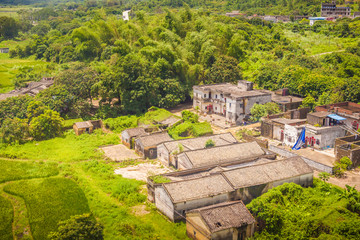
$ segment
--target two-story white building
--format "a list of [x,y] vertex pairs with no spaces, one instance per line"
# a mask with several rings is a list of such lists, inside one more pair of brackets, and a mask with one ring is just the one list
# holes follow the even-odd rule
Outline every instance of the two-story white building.
[[214,84],[208,85],[201,85],[193,86],[193,108],[199,107],[201,111],[209,114],[213,113],[225,116],[228,121],[232,123],[241,123],[245,119],[250,116],[250,111],[254,104],[264,104],[272,101],[272,97],[271,93],[259,90],[253,90],[253,83],[245,80],[240,80],[237,85],[229,83]]

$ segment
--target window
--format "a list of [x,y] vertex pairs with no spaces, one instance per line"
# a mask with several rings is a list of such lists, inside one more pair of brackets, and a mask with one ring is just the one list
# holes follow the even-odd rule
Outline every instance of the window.
[[257,104],[259,104],[258,100],[256,103]]
[[243,104],[241,102],[239,106],[241,109],[243,106]]
[[231,103],[229,103],[229,107],[231,107]]
[[217,99],[217,95],[215,95],[216,100]]
[[204,94],[204,98],[206,98],[206,94]]
[[217,107],[215,107],[215,110],[217,110]]

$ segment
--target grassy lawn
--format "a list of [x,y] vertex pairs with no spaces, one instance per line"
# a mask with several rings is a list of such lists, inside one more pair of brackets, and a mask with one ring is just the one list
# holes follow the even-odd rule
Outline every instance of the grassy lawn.
[[13,212],[13,208],[10,201],[0,195],[0,239],[5,240],[9,240],[13,239],[12,230]]
[[322,53],[343,50],[350,46],[356,44],[357,40],[356,38],[340,38],[332,36],[326,36],[323,34],[315,33],[310,31],[306,31],[305,34],[295,33],[289,30],[284,30],[284,33],[287,38],[297,44],[306,51],[307,55],[314,55]]
[[51,231],[56,231],[58,222],[64,220],[68,219],[73,215],[77,215],[90,212],[86,197],[83,192],[75,182],[69,179],[56,177],[56,178],[37,179],[15,182],[5,185],[4,190],[7,193],[22,197],[25,201],[29,214],[29,220],[33,237],[36,239],[46,239],[48,235]]
[[31,162],[21,161],[1,160],[0,158],[0,183],[17,180],[24,179],[36,178],[53,176],[58,174],[57,163]]
[[77,137],[72,129],[65,133],[65,136],[39,142],[29,142],[22,145],[17,145],[3,146],[0,150],[0,156],[8,158],[41,160],[48,160],[62,162],[68,162],[95,159],[99,159],[103,156],[103,152],[97,151],[98,147],[105,145],[118,144],[120,140],[116,134],[105,134],[100,131],[96,131],[92,134],[84,134]]
[[[185,223],[172,224],[165,216],[159,214],[153,204],[146,202],[145,182],[128,179],[113,174],[114,167],[102,161],[81,162],[70,164],[64,163],[62,167],[64,174],[73,177],[84,191],[89,203],[90,209],[99,222],[104,225],[104,231],[105,239],[166,239],[170,240],[174,239],[187,239]],[[137,206],[144,210],[135,213]]]

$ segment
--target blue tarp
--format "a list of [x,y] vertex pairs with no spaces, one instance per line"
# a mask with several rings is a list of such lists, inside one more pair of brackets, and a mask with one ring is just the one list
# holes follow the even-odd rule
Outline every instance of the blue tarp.
[[305,126],[302,130],[302,131],[297,141],[293,147],[292,146],[292,150],[297,150],[301,149],[302,146],[305,142]]
[[329,117],[338,121],[342,121],[347,119],[345,118],[344,118],[336,114],[331,114],[326,117]]

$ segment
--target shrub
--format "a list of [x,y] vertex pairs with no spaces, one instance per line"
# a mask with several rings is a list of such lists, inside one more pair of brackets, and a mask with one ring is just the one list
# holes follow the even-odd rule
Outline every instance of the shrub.
[[93,239],[100,240],[104,239],[103,232],[103,227],[101,224],[97,223],[95,219],[89,214],[79,215],[73,216],[69,219],[64,221],[60,221],[58,224],[58,232],[53,232],[49,234],[49,239],[54,240],[82,239]]
[[30,123],[30,133],[32,137],[37,140],[44,140],[56,137],[57,136],[61,135],[63,127],[63,118],[61,118],[59,113],[51,110],[45,110],[45,112],[39,116],[32,119]]
[[199,116],[198,115],[191,112],[187,110],[185,110],[181,112],[182,116],[182,118],[184,121],[188,121],[192,123],[197,123],[198,121]]
[[351,167],[352,163],[352,162],[349,157],[344,157],[334,163],[334,172],[337,177],[342,177],[344,175],[345,171],[349,169]]
[[159,183],[157,184],[162,183],[166,183],[171,182],[171,180],[164,176],[160,175],[154,175],[156,176],[152,176],[151,178],[154,182],[155,183]]
[[28,125],[26,121],[18,118],[11,119],[7,118],[9,119],[5,119],[0,129],[0,135],[4,143],[13,143],[15,142],[22,143],[28,135],[29,129]]
[[205,144],[205,148],[215,147],[213,146],[215,146],[215,142],[211,139],[210,139],[208,140],[207,140]]

